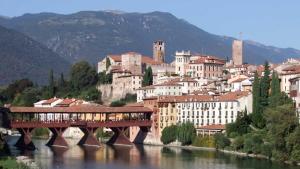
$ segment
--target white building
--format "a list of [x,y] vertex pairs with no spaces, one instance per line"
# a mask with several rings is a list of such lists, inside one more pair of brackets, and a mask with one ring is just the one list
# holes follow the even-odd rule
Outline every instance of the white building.
[[[218,96],[204,95],[194,95],[172,96],[160,97],[158,103],[175,103],[174,110],[170,110],[173,112],[177,112],[176,119],[177,123],[192,122],[195,126],[195,127],[211,125],[223,125],[229,123],[231,123],[235,121],[239,113],[243,112],[246,108],[248,113],[252,112],[252,94],[249,92],[236,91],[238,92],[233,92],[227,93],[223,95]],[[168,114],[168,112],[164,112],[163,114]]]

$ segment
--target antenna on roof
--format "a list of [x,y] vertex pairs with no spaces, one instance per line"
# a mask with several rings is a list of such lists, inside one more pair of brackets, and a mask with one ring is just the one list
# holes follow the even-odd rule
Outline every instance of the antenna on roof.
[[239,32],[239,40],[242,40],[242,37],[243,33],[241,32]]

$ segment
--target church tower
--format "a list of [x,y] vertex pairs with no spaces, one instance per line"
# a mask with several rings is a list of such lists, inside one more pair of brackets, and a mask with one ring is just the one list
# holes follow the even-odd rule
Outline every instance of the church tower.
[[165,61],[165,42],[160,40],[159,41],[155,41],[153,44],[153,59],[158,62],[164,63]]

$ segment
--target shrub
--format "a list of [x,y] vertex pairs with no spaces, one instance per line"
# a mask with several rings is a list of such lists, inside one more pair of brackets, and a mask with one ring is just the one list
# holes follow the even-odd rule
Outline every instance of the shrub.
[[124,101],[119,100],[111,102],[110,106],[113,107],[120,107],[125,105],[126,103]]
[[192,145],[194,146],[201,147],[215,147],[215,144],[214,137],[205,136],[201,137],[202,136],[196,136],[193,141]]
[[215,147],[218,149],[223,149],[228,146],[230,145],[230,140],[222,133],[217,133],[214,135],[215,143]]
[[239,151],[237,150],[243,149],[244,143],[244,138],[241,136],[239,136],[235,138],[232,144],[232,145],[234,149],[234,150]]
[[37,128],[33,130],[32,135],[37,137],[44,136],[49,136],[49,130],[46,128]]
[[244,144],[244,150],[248,153],[252,153],[256,154],[261,153],[261,145],[263,144],[263,140],[262,140],[261,136],[257,135],[258,134],[254,134],[250,133],[252,134],[247,134],[244,139],[245,139]]

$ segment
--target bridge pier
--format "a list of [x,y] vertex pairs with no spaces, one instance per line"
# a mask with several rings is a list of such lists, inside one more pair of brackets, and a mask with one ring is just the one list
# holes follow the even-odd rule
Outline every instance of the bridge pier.
[[150,128],[148,127],[140,127],[140,129],[137,135],[133,141],[133,143],[138,144],[143,144],[144,141],[147,136],[147,135],[150,130]]
[[84,127],[79,129],[84,133],[84,135],[79,142],[78,145],[89,146],[95,146],[100,147],[100,143],[97,139],[94,134],[98,127]]
[[32,141],[31,136],[31,131],[34,129],[32,128],[17,128],[17,129],[21,135],[21,136],[16,143],[15,146],[21,149],[33,150],[37,149],[36,148]]
[[126,135],[125,132],[128,131],[128,127],[111,127],[111,129],[114,133],[114,134],[107,143],[108,144],[116,144],[131,145],[133,144]]
[[63,135],[64,131],[68,128],[64,127],[65,128],[58,127],[60,128],[50,128],[48,129],[52,132],[52,136],[46,145],[49,146],[64,147],[68,148],[68,145],[66,141],[63,137]]

